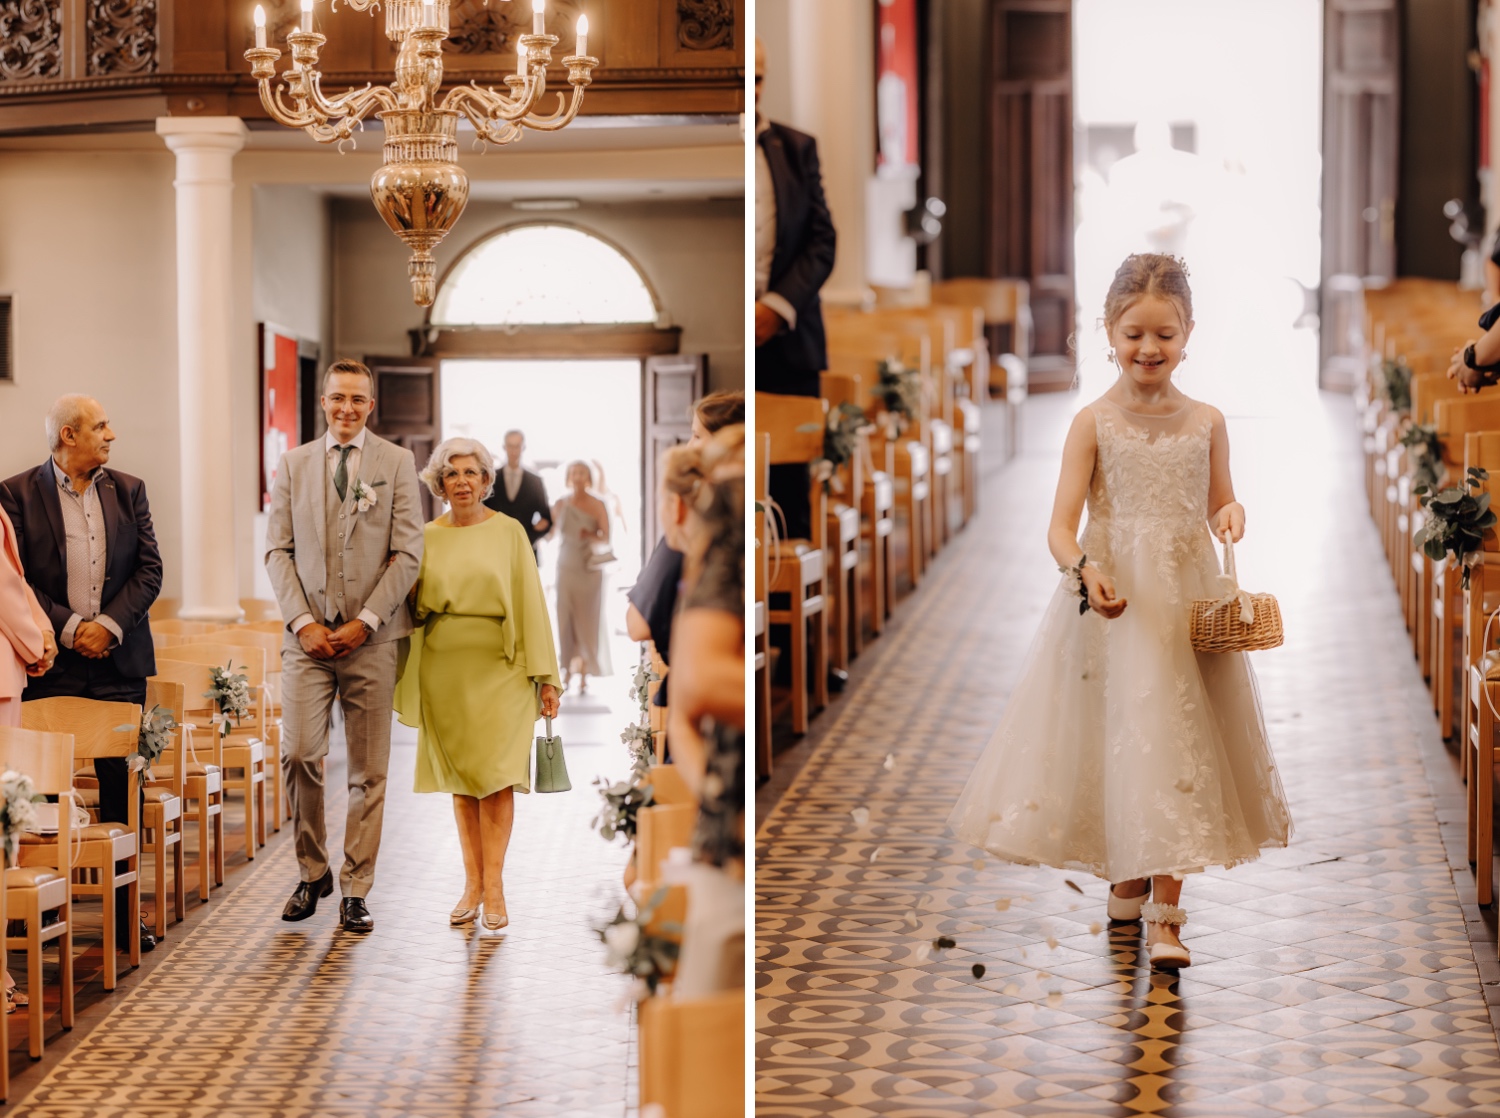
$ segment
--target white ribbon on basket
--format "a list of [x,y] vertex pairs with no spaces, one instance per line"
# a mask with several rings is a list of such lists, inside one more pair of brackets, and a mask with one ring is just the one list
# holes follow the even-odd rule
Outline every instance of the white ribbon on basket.
[[1234,560],[1232,534],[1230,530],[1226,530],[1223,536],[1225,557],[1223,573],[1219,577],[1221,582],[1228,587],[1229,592],[1205,611],[1205,616],[1211,615],[1221,607],[1229,605],[1237,600],[1240,607],[1240,619],[1245,626],[1253,626],[1255,617],[1253,598],[1250,593],[1240,588],[1238,584]]

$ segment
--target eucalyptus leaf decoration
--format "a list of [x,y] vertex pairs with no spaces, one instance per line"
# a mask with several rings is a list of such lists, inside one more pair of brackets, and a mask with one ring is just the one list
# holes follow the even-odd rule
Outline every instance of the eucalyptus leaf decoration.
[[1416,484],[1431,490],[1440,485],[1446,472],[1442,460],[1443,446],[1435,425],[1414,423],[1405,430],[1400,439],[1400,444],[1408,449],[1413,466],[1413,479]]
[[[144,771],[147,779],[151,779],[150,767],[162,754],[170,744],[173,733],[179,726],[172,712],[154,704],[149,710],[143,712],[137,742],[137,750],[126,757],[131,771]],[[116,727],[117,732],[128,732],[133,728],[128,725]]]
[[628,748],[632,763],[629,777],[619,781],[609,781],[601,777],[593,780],[603,803],[592,824],[606,841],[612,841],[618,835],[630,842],[635,840],[638,810],[654,802],[654,789],[648,778],[654,761],[653,734],[650,724],[650,684],[660,679],[651,666],[647,645],[641,645],[641,658],[632,678],[631,697],[637,702],[640,713],[637,721],[627,726],[621,735],[622,742]]
[[1469,557],[1480,550],[1484,536],[1497,522],[1497,516],[1490,508],[1491,494],[1479,491],[1489,476],[1486,470],[1470,466],[1463,487],[1446,487],[1434,493],[1424,485],[1413,489],[1427,513],[1426,523],[1414,536],[1414,542],[1428,558],[1438,562],[1450,553],[1463,564],[1462,582],[1466,590],[1469,583]]
[[660,982],[675,972],[681,944],[668,936],[681,935],[681,924],[666,922],[659,926],[660,935],[648,928],[656,912],[669,894],[665,887],[657,890],[645,904],[632,917],[622,905],[613,919],[595,929],[606,948],[607,966],[634,978],[634,996],[637,1001],[655,993]]
[[1386,358],[1381,363],[1379,387],[1381,396],[1387,401],[1393,410],[1399,413],[1409,413],[1411,408],[1411,384],[1412,370],[1404,357]]
[[880,362],[878,367],[879,381],[872,391],[883,399],[886,409],[902,417],[908,422],[916,420],[920,411],[921,389],[918,371],[905,365],[900,359],[893,357]]
[[214,701],[219,711],[218,724],[221,739],[231,733],[230,723],[231,718],[237,725],[250,711],[250,699],[248,677],[243,673],[234,672],[232,661],[222,668],[216,666],[211,668],[212,688],[203,695]]
[[10,770],[0,773],[0,842],[3,846],[7,864],[14,864],[19,833],[36,826],[36,814],[33,806],[34,786],[30,777]]

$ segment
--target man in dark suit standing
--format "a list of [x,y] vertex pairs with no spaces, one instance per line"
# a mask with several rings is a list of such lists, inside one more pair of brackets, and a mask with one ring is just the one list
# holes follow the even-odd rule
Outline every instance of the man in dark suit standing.
[[[766,119],[758,112],[765,66],[764,45],[756,40],[756,181],[755,385],[758,392],[813,397],[820,396],[820,375],[828,366],[819,291],[831,273],[835,261],[836,234],[825,199],[815,138]],[[773,466],[770,470],[770,494],[786,514],[788,538],[807,538],[811,531],[807,473],[803,466]]]
[[506,463],[500,470],[491,495],[482,502],[489,508],[518,520],[525,528],[535,556],[537,543],[550,529],[550,507],[544,483],[540,476],[522,468],[521,457],[525,449],[525,436],[520,430],[510,430],[504,436]]
[[[147,678],[156,671],[147,611],[160,592],[163,571],[143,481],[107,467],[114,435],[103,407],[93,398],[69,394],[60,398],[45,417],[51,456],[43,465],[0,482],[0,501],[14,525],[26,577],[56,631],[60,648],[53,670],[30,681],[23,699],[72,696],[145,705]],[[95,759],[102,821],[128,822],[127,763],[123,757]],[[130,925],[124,889],[117,893],[117,946],[127,951]],[[140,949],[154,949],[155,937],[140,924]]]

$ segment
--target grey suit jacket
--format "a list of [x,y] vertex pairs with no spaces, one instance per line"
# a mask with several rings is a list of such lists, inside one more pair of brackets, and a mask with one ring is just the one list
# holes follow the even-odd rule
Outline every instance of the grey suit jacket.
[[382,619],[370,642],[388,641],[410,634],[413,625],[405,597],[418,576],[423,549],[423,522],[416,471],[412,453],[367,431],[357,478],[375,494],[375,504],[362,513],[350,508],[345,539],[326,540],[328,485],[324,439],[318,438],[283,454],[276,474],[266,540],[265,564],[286,623],[307,612],[321,623],[330,611],[325,610],[328,549],[344,543],[345,600],[332,611],[351,621],[366,607]]

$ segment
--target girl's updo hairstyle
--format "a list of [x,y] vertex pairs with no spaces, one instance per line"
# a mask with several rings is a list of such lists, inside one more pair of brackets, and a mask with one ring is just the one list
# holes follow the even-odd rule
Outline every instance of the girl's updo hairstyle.
[[1184,329],[1193,321],[1192,300],[1186,264],[1172,254],[1131,254],[1119,267],[1105,297],[1104,320],[1106,330],[1111,333],[1121,317],[1139,299],[1150,296],[1166,299],[1174,303],[1179,311]]

